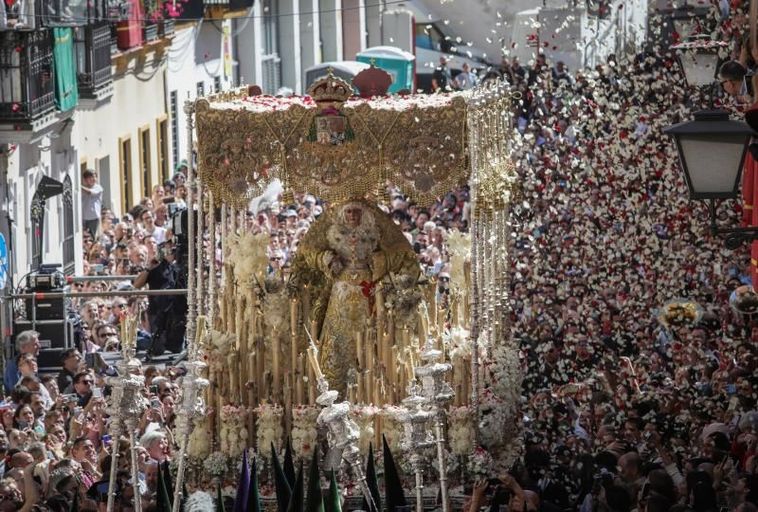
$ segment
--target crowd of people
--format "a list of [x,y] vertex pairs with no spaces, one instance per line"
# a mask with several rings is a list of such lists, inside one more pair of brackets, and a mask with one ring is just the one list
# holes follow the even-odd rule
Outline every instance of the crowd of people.
[[[754,511],[758,502],[758,412],[755,405],[757,319],[741,302],[752,296],[748,248],[727,251],[721,240],[710,234],[707,208],[689,200],[673,142],[663,131],[664,127],[690,119],[705,99],[687,89],[673,55],[648,52],[622,64],[613,59],[595,69],[569,73],[563,65],[551,67],[543,57],[527,68],[514,61],[504,63],[503,73],[524,98],[516,114],[519,135],[516,139],[523,199],[513,205],[515,240],[512,257],[512,333],[520,343],[524,374],[524,453],[519,463],[502,480],[477,484],[471,511],[496,503],[511,510],[650,511]],[[723,85],[725,106],[738,111],[746,90],[743,77],[739,84]],[[718,221],[726,225],[739,223],[743,205],[727,202],[718,209]],[[670,313],[688,309],[694,313],[682,316]]]

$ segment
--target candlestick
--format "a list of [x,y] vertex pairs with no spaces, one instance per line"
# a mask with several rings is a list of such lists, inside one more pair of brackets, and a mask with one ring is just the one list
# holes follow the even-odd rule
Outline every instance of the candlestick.
[[273,389],[273,399],[274,403],[281,403],[281,392],[280,369],[280,355],[279,336],[277,330],[274,328],[271,335],[272,339],[272,351]]
[[305,354],[300,354],[297,365],[297,373],[295,374],[296,382],[296,399],[295,403],[299,405],[303,404],[304,399],[303,378],[305,363]]
[[363,333],[359,331],[356,334],[356,350],[358,366],[359,371],[365,369],[363,347]]
[[297,332],[298,308],[298,301],[294,298],[290,300],[290,366],[291,370],[294,375],[297,365],[298,353],[297,338],[296,340]]

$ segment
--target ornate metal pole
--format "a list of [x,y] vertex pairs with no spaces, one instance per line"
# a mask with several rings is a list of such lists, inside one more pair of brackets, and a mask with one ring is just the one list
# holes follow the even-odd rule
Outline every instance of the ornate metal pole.
[[208,309],[208,333],[214,328],[214,322],[216,311],[216,288],[217,284],[216,265],[216,253],[217,237],[215,217],[215,204],[213,192],[209,190],[208,194],[209,226],[208,224],[210,249],[209,256],[208,295],[207,301]]
[[339,395],[337,391],[329,389],[329,384],[322,372],[318,360],[318,350],[308,330],[304,329],[311,343],[308,349],[308,357],[315,376],[320,394],[315,401],[323,407],[317,418],[317,425],[327,427],[327,439],[330,449],[326,459],[326,467],[337,470],[341,460],[345,460],[351,468],[354,477],[357,481],[369,507],[369,512],[380,512],[377,507],[369,488],[363,470],[358,442],[360,438],[360,427],[349,418],[350,403],[346,401],[335,403]]
[[[131,464],[132,478],[134,482],[138,482],[139,469],[138,456],[138,449],[136,435],[139,423],[139,418],[130,417],[125,421],[129,434],[130,446]],[[139,492],[139,484],[136,488],[134,503],[134,512],[141,512],[142,506],[141,494]]]
[[[115,492],[116,471],[118,458],[118,448],[120,436],[122,432],[122,425],[126,427],[134,447],[134,435],[141,416],[148,405],[146,399],[142,396],[141,391],[144,387],[144,377],[139,375],[140,363],[134,357],[135,352],[129,335],[123,339],[124,347],[121,360],[117,364],[117,376],[107,378],[107,383],[113,388],[106,411],[112,418],[111,434],[115,437],[113,445],[113,457],[109,479],[109,489],[106,510],[112,512],[114,504]],[[136,512],[141,512],[141,501],[138,489],[135,494],[135,501],[134,508]],[[138,470],[133,461],[132,468],[132,477],[134,482],[138,482]],[[129,329],[124,329],[128,332],[133,332]]]
[[206,367],[204,362],[193,360],[186,363],[187,373],[182,380],[182,387],[183,391],[181,407],[177,414],[176,425],[176,431],[180,441],[180,447],[176,481],[174,491],[173,512],[179,512],[181,503],[181,493],[185,469],[186,455],[189,431],[194,417],[204,415],[205,407],[200,392],[209,385],[209,381],[199,376],[200,372]]
[[196,177],[197,199],[197,215],[196,246],[197,253],[196,258],[197,276],[195,298],[198,316],[206,314],[205,305],[204,262],[205,263],[204,231],[205,227],[204,210],[205,203],[204,192],[204,185],[202,181]]
[[410,454],[411,462],[414,470],[416,481],[416,512],[423,512],[423,471],[421,450],[430,446],[434,445],[434,440],[426,426],[429,420],[433,418],[434,413],[422,409],[428,402],[426,398],[418,394],[418,386],[414,383],[409,386],[409,396],[402,400],[404,408],[397,416],[398,420],[404,425],[404,435],[401,444],[401,448]]
[[439,469],[439,479],[443,512],[448,512],[449,507],[448,503],[447,472],[445,452],[446,439],[443,424],[446,419],[446,408],[455,395],[454,391],[445,380],[445,374],[452,370],[452,364],[437,362],[443,353],[435,348],[435,338],[429,337],[420,358],[428,364],[415,368],[416,375],[421,378],[423,394],[433,407],[437,453]]
[[[193,243],[195,237],[194,214],[194,203],[193,198],[195,179],[193,160],[193,136],[195,105],[192,100],[187,100],[184,106],[184,110],[187,119],[186,123],[187,137],[187,182],[188,192],[186,201],[188,217],[187,238],[189,244]],[[187,272],[188,279],[187,286],[188,290],[187,295],[187,303],[188,307],[186,327],[186,337],[188,346],[191,347],[195,344],[196,324],[196,319],[197,313],[195,303],[196,292],[195,279],[195,250],[191,246],[188,251]]]

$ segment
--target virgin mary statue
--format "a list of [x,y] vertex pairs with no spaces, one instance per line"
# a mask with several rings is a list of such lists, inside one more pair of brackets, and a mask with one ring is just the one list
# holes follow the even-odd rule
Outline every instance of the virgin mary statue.
[[[357,359],[356,344],[357,334],[376,329],[376,304],[377,290],[392,287],[396,281],[408,282],[407,276],[413,276],[413,285],[420,272],[415,254],[401,231],[384,212],[364,200],[351,200],[332,209],[313,226],[300,245],[293,268],[299,284],[312,284],[315,294],[312,320],[320,327],[318,334],[310,333],[319,340],[322,366],[332,388],[343,393],[354,378],[351,371],[355,369]],[[394,279],[400,275],[407,279]]]

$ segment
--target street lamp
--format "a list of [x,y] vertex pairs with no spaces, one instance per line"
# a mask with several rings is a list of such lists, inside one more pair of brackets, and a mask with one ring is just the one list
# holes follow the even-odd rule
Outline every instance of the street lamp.
[[722,228],[717,225],[716,210],[716,200],[737,198],[739,194],[740,179],[750,138],[755,134],[752,128],[742,121],[730,120],[728,111],[712,109],[717,83],[716,78],[721,50],[727,46],[726,42],[713,40],[706,36],[695,36],[684,42],[671,46],[677,52],[687,86],[699,88],[704,93],[706,88],[711,87],[711,109],[696,112],[694,121],[683,122],[663,130],[674,138],[691,199],[707,201],[710,219],[710,229],[713,235],[723,235],[728,248],[736,248],[743,242],[758,239],[758,227],[734,228]]
[[730,120],[727,112],[722,110],[709,110],[695,113],[695,120],[677,124],[664,129],[664,133],[674,137],[691,199],[707,201],[710,215],[710,228],[713,235],[725,235],[727,248],[736,248],[744,241],[758,239],[758,228],[719,228],[716,222],[716,200],[738,198],[739,192],[740,178],[750,138],[755,133],[745,122]]
[[729,45],[725,42],[712,40],[708,35],[693,37],[686,41],[674,45],[670,47],[677,52],[678,59],[688,86],[702,88],[709,86],[714,86],[720,58],[719,51]]

